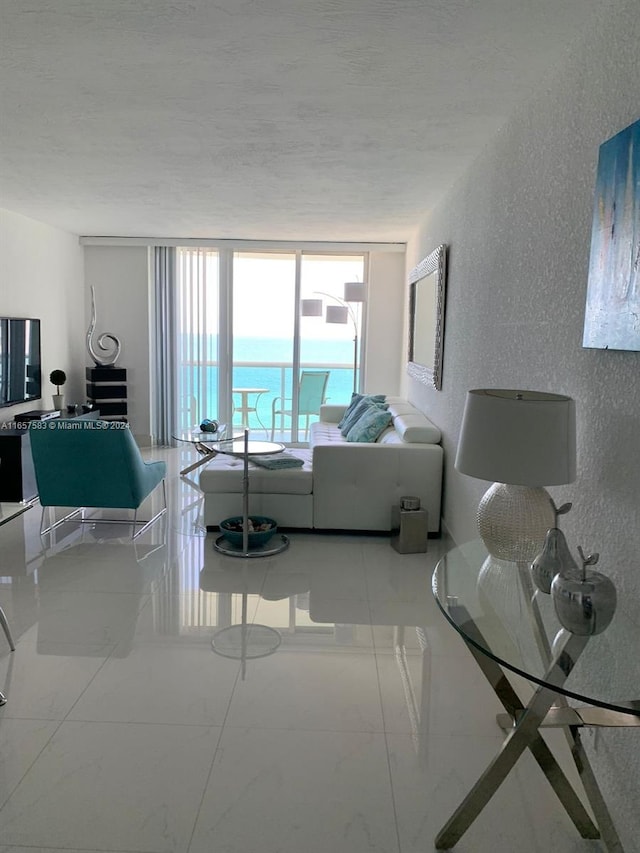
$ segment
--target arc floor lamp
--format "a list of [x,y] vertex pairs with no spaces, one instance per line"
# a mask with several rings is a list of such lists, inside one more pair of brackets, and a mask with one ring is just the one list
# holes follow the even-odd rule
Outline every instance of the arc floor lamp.
[[[332,294],[320,291],[314,291],[328,299],[334,300],[338,304],[326,306],[325,322],[331,324],[348,324],[350,320],[353,324],[354,335],[353,376],[353,393],[357,391],[358,350],[359,334],[357,316],[351,303],[365,303],[365,284],[361,282],[347,282],[344,286],[344,298],[340,298]],[[322,316],[324,309],[323,299],[301,299],[301,316]]]

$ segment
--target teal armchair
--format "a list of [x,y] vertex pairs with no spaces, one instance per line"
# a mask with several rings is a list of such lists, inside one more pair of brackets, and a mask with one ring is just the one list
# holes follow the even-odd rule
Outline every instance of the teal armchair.
[[[41,534],[46,533],[86,508],[124,508],[134,510],[132,520],[123,522],[133,525],[132,539],[136,537],[166,512],[165,462],[145,462],[127,424],[76,418],[32,422],[29,429],[31,448],[42,513]],[[164,507],[148,521],[138,520],[137,513],[140,506],[156,487],[162,483]],[[45,510],[52,507],[78,507],[74,512],[45,528]],[[85,520],[92,523],[115,520],[91,517]]]

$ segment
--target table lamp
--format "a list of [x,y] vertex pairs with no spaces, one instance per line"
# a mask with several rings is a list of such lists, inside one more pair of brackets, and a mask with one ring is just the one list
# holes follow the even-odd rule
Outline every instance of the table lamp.
[[575,401],[566,396],[544,392],[501,389],[477,389],[468,391],[454,468],[460,472],[479,479],[496,481],[487,491],[479,504],[477,517],[479,533],[491,556],[515,562],[531,562],[541,549],[547,530],[555,525],[555,508],[545,486],[566,484],[576,479]]

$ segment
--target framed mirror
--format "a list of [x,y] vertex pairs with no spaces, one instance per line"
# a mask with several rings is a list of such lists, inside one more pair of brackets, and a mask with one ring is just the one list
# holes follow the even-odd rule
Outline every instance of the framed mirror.
[[412,270],[409,276],[409,345],[407,373],[415,379],[438,390],[442,388],[442,364],[443,356],[447,247],[443,244],[433,251]]

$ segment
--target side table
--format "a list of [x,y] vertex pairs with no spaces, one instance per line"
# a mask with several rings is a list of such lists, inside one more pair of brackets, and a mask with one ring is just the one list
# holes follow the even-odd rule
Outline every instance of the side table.
[[216,550],[229,556],[251,558],[276,555],[289,547],[289,539],[282,534],[278,535],[277,545],[273,545],[269,542],[262,546],[250,548],[248,541],[249,497],[249,455],[267,455],[281,452],[285,449],[283,444],[267,441],[249,441],[249,429],[245,429],[243,439],[219,443],[218,452],[243,458],[243,540],[241,549],[234,545],[223,536],[217,538],[213,546]]
[[219,450],[216,446],[225,441],[229,441],[241,437],[241,432],[236,435],[228,433],[228,428],[226,424],[219,424],[216,432],[206,432],[197,427],[175,432],[172,436],[173,440],[192,444],[201,457],[180,471],[180,476],[185,476],[197,468],[206,464],[218,454]]
[[[581,836],[593,840],[601,837],[609,853],[625,853],[580,738],[581,726],[640,727],[640,700],[627,695],[637,684],[636,669],[640,648],[640,638],[635,622],[619,609],[606,632],[591,638],[571,634],[560,627],[550,597],[535,589],[527,564],[509,562],[489,557],[479,540],[452,550],[439,561],[434,572],[432,590],[440,611],[461,637],[507,712],[497,716],[497,723],[508,732],[502,748],[437,836],[434,843],[437,850],[450,850],[470,827],[526,749],[530,750]],[[595,818],[594,823],[540,732],[545,725],[563,729]],[[505,669],[525,678],[537,688],[525,706],[508,679]],[[570,707],[566,696],[587,703],[588,707]]]
[[[234,411],[240,412],[242,418],[240,426],[244,429],[250,429],[249,418],[250,413],[255,413],[258,422],[268,435],[268,430],[262,422],[257,411],[257,405],[260,398],[263,394],[267,393],[271,390],[267,388],[249,387],[232,388],[232,393],[240,395],[241,399],[240,406],[234,407]],[[249,395],[256,394],[255,400],[251,406],[249,403]]]

